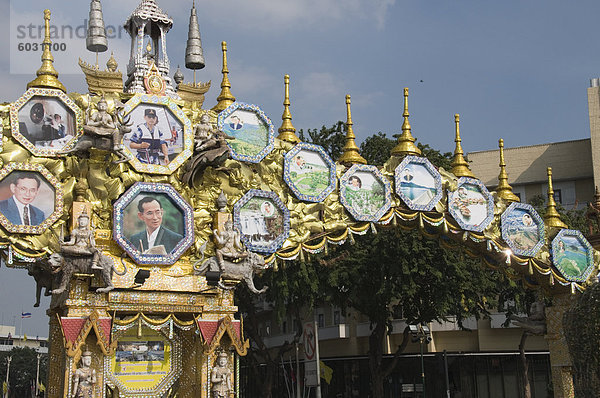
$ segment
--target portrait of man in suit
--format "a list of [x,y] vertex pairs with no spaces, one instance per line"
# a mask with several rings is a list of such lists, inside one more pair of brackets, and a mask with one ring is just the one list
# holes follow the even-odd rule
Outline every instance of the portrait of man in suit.
[[39,175],[35,172],[22,171],[15,172],[10,181],[9,189],[12,195],[7,199],[0,201],[0,211],[13,225],[31,225],[33,226],[41,224],[46,218],[45,212],[32,204],[38,196],[42,181]]
[[163,225],[163,219],[164,209],[160,199],[154,196],[145,196],[140,199],[137,206],[138,211],[137,216],[143,222],[145,227],[140,231],[132,235],[130,239],[132,244],[138,248],[144,254],[167,255],[173,251],[177,245],[184,237],[180,234],[169,229]]

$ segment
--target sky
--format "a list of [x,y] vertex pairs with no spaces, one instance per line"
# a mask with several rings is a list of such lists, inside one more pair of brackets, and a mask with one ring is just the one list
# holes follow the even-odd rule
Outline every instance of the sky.
[[[569,2],[554,0],[506,1],[448,0],[196,0],[206,66],[196,74],[199,81],[212,81],[212,87],[206,96],[205,107],[213,107],[220,90],[221,72],[221,41],[227,41],[231,89],[237,100],[258,105],[272,120],[276,129],[281,125],[284,74],[290,74],[291,111],[296,129],[319,128],[346,119],[345,94],[352,95],[352,117],[358,142],[378,131],[391,135],[401,132],[404,87],[410,88],[409,107],[412,132],[416,139],[444,152],[454,149],[454,113],[460,113],[462,144],[466,152],[497,148],[499,137],[510,147],[590,137],[586,89],[591,78],[600,76],[600,57],[595,29],[600,11],[600,2],[584,0]],[[80,0],[1,0],[0,31],[5,40],[0,40],[0,102],[13,102],[24,93],[40,64],[41,52],[25,46],[39,41],[36,29],[27,30],[27,26],[43,24],[43,8],[52,10],[52,25],[73,27],[74,37],[57,37],[58,50],[53,52],[60,78],[70,92],[86,92],[86,84],[77,64],[78,57],[93,64],[96,55],[85,50],[84,39],[75,38],[78,29],[88,17],[89,2]],[[0,269],[0,300],[15,305],[0,307],[0,322],[9,323],[22,309],[35,314],[24,322],[25,332],[47,336],[46,300],[38,310],[33,310],[34,282],[23,271]],[[191,0],[157,0],[158,4],[176,21],[166,40],[173,75],[180,63],[189,83],[194,74],[183,67]],[[105,24],[119,28],[137,5],[139,0],[102,0]],[[130,41],[126,32],[109,39],[109,52],[113,50],[121,70],[126,70]],[[99,65],[104,66],[110,54],[102,52]]]

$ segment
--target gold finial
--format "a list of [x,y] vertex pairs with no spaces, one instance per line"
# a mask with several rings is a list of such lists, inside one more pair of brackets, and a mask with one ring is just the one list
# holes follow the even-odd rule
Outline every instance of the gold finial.
[[115,58],[114,57],[114,52],[111,52],[111,56],[107,62],[106,67],[107,65],[107,69],[111,72],[116,72],[118,67],[118,64]]
[[236,100],[230,90],[231,86],[228,78],[227,55],[227,44],[224,40],[222,43],[223,63],[222,71],[223,77],[221,84],[221,92],[217,99],[218,103],[211,109],[218,113],[224,110]]
[[27,84],[27,88],[35,88],[33,87],[58,89],[66,93],[66,88],[58,79],[58,74],[53,65],[54,59],[50,49],[52,43],[50,37],[50,22],[51,12],[47,8],[44,12],[45,28],[45,37],[42,44],[43,48],[42,58],[42,64],[40,68],[37,72],[37,78]]
[[403,114],[404,120],[402,127],[402,133],[398,140],[398,144],[392,149],[391,154],[395,156],[400,156],[413,155],[420,156],[422,151],[413,143],[417,140],[411,135],[411,127],[408,118],[409,118],[408,105],[408,97],[409,89],[404,87],[404,110]]
[[455,176],[460,177],[468,177],[475,178],[474,174],[471,171],[468,166],[468,162],[464,158],[464,153],[461,145],[461,141],[459,127],[460,118],[459,114],[455,114],[455,141],[456,145],[453,159],[451,165],[451,171]]
[[504,157],[504,144],[503,139],[499,139],[499,145],[500,161],[499,165],[500,169],[500,173],[498,177],[499,183],[496,189],[497,196],[509,202],[519,202],[520,200],[512,191],[512,187],[508,183],[508,175],[506,171],[506,165]]
[[348,165],[357,163],[361,164],[365,164],[368,162],[359,154],[359,149],[355,142],[356,137],[354,133],[352,128],[353,124],[351,117],[351,99],[350,95],[346,95],[347,115],[347,124],[346,122],[347,129],[346,138],[346,142],[343,149],[343,152],[339,159],[339,163]]
[[560,218],[560,216],[556,209],[556,203],[554,199],[554,194],[552,182],[552,171],[551,167],[547,167],[548,185],[548,201],[546,211],[544,218],[545,223],[547,227],[552,227],[562,229],[568,227]]
[[285,92],[285,96],[283,104],[284,106],[284,111],[282,117],[282,125],[278,130],[279,134],[277,138],[288,142],[297,143],[301,141],[295,134],[296,130],[292,123],[292,117],[289,108],[290,108],[289,91],[289,75],[285,74],[284,78]]

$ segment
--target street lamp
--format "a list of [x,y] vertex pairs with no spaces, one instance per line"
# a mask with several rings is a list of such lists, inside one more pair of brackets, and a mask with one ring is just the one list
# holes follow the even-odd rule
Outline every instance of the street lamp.
[[35,390],[36,398],[39,394],[39,375],[40,361],[42,354],[38,352],[37,355],[37,364],[36,381],[36,385]]
[[425,397],[426,388],[425,387],[425,380],[424,357],[423,352],[424,348],[424,344],[428,344],[432,341],[431,332],[430,328],[423,324],[418,324],[416,325],[409,325],[409,330],[412,336],[412,342],[420,342],[420,351],[421,367],[422,387],[423,397]]

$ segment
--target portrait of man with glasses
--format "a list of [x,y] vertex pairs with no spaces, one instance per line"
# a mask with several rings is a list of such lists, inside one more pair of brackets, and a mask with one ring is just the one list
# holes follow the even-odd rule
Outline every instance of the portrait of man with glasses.
[[173,231],[163,225],[163,221],[164,209],[160,199],[155,196],[145,196],[140,199],[137,205],[138,214],[137,212],[138,219],[143,222],[145,228],[131,236],[130,241],[141,253],[145,254],[166,255],[172,252],[180,241],[184,238],[183,235]]
[[[45,212],[41,209],[32,204],[35,202],[40,203],[48,198],[39,198],[39,194],[42,187],[42,179],[36,172],[22,171],[12,173],[7,179],[11,196],[4,200],[0,201],[0,211],[13,225],[29,225],[33,226],[41,224],[46,218]],[[3,180],[3,185],[7,185]],[[54,199],[52,197],[52,207]]]

